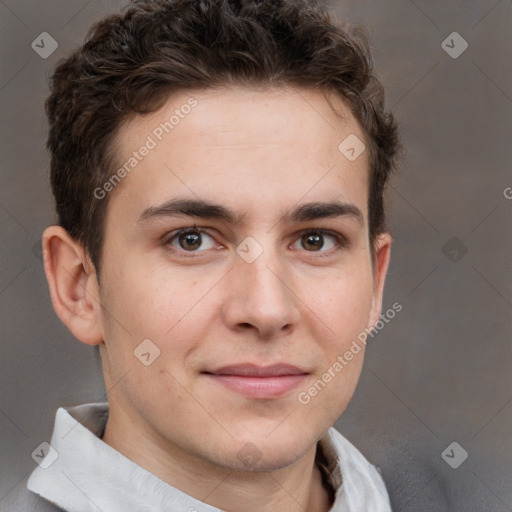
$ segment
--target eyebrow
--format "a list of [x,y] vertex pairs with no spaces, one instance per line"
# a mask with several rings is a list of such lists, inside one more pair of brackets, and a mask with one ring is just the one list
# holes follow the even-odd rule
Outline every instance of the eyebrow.
[[[145,222],[155,218],[163,217],[186,216],[208,219],[215,219],[234,224],[240,223],[245,215],[239,215],[224,206],[196,199],[172,199],[160,205],[150,207],[144,210],[140,216],[138,223]],[[348,216],[353,218],[363,226],[364,218],[362,211],[354,204],[337,201],[315,202],[303,204],[286,212],[283,217],[283,221],[302,222],[327,218]]]
[[348,216],[357,220],[362,226],[364,223],[364,217],[362,212],[356,205],[337,201],[332,201],[328,202],[313,202],[304,204],[289,212],[286,218],[296,222],[316,220],[316,219]]

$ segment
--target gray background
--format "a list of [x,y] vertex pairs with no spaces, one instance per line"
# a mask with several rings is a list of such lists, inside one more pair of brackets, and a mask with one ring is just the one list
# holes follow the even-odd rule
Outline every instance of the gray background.
[[[351,404],[336,425],[370,460],[381,467],[396,511],[512,511],[512,393],[511,308],[512,199],[511,151],[512,143],[512,3],[508,0],[407,1],[346,0],[330,2],[344,17],[370,27],[376,68],[388,92],[388,103],[399,118],[406,155],[389,191],[390,225],[395,240],[384,310],[397,301],[404,309],[371,340],[361,381]],[[89,25],[107,12],[116,10],[125,2],[92,0],[1,0],[0,5],[0,84],[1,124],[0,257],[1,400],[0,407],[0,511],[37,510],[39,505],[25,489],[26,480],[35,465],[29,454],[43,441],[49,441],[56,407],[105,399],[101,374],[93,351],[72,338],[52,311],[41,261],[39,239],[42,230],[55,219],[47,176],[48,158],[44,148],[46,132],[43,102],[47,94],[47,76],[57,61],[81,42]],[[59,47],[48,59],[42,59],[30,45],[45,30],[57,40]],[[454,440],[468,453],[468,459],[455,470],[440,455]],[[455,30],[470,44],[458,58],[451,58],[441,44]]]

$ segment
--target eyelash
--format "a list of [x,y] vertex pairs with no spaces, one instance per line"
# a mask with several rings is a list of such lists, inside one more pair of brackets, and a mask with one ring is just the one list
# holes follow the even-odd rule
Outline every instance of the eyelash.
[[303,249],[304,251],[312,254],[316,258],[329,257],[343,249],[347,248],[349,245],[347,238],[340,233],[329,230],[318,228],[310,228],[300,232],[298,237],[296,241],[308,235],[316,235],[320,234],[324,236],[326,235],[332,237],[334,240],[334,247],[330,249],[323,251],[307,251]]
[[[307,235],[318,235],[318,234],[331,236],[334,240],[335,246],[329,250],[323,251],[304,251],[313,254],[315,258],[319,258],[332,256],[332,254],[341,250],[349,246],[349,242],[346,237],[340,233],[320,228],[310,228],[299,232],[298,237],[294,240],[296,241]],[[191,227],[183,228],[169,233],[164,239],[164,244],[167,248],[176,239],[183,234],[192,233],[206,234],[213,239],[214,237],[208,233],[204,228],[198,228],[195,224]],[[180,256],[188,258],[193,258],[202,257],[201,253],[205,252],[208,250],[198,251],[188,251],[171,247],[170,250],[180,254]]]

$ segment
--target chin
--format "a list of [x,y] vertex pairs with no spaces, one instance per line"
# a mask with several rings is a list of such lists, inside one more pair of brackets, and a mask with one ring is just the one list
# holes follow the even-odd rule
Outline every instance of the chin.
[[[302,428],[298,427],[292,432],[288,429],[270,435],[268,430],[250,436],[246,435],[234,440],[229,449],[231,453],[229,465],[236,471],[256,471],[260,472],[275,471],[286,467],[297,461],[313,448],[317,440],[317,436],[309,435]],[[232,446],[236,447],[233,457]]]

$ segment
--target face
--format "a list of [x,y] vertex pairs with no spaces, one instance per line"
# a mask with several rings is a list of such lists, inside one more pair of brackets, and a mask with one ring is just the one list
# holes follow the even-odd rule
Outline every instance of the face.
[[389,241],[382,236],[373,269],[368,229],[368,160],[366,152],[351,162],[337,147],[351,133],[363,141],[364,135],[347,108],[338,100],[334,111],[322,93],[300,89],[220,89],[176,94],[157,112],[130,120],[118,133],[118,162],[137,160],[111,193],[106,219],[100,283],[102,346],[102,354],[109,399],[147,437],[163,447],[177,447],[202,460],[231,469],[243,469],[251,458],[261,470],[288,466],[309,450],[346,408],[361,372],[364,348],[352,349],[354,340],[378,319]]

